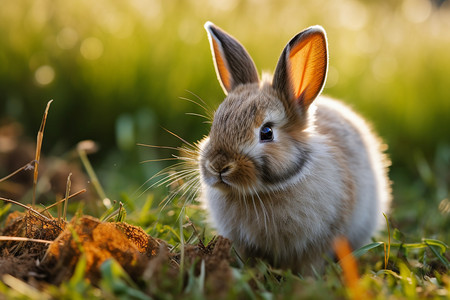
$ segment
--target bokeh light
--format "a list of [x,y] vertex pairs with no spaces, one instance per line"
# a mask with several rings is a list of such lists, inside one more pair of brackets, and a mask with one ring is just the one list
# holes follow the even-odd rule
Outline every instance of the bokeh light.
[[36,70],[35,75],[36,82],[40,85],[47,85],[49,84],[54,80],[55,76],[55,72],[54,70],[51,66],[47,65],[42,65],[44,66],[41,66]]

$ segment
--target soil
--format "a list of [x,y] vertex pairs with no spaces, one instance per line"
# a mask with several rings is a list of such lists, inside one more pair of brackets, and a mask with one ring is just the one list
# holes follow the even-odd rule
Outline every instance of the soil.
[[181,252],[171,252],[168,244],[145,233],[142,228],[125,223],[102,222],[95,218],[88,216],[75,217],[69,222],[46,216],[42,217],[29,210],[25,213],[12,212],[8,217],[1,233],[2,236],[21,237],[50,241],[49,243],[26,241],[8,241],[0,242],[0,279],[4,274],[9,274],[37,288],[42,288],[49,284],[58,285],[71,278],[81,257],[84,256],[86,263],[85,277],[94,285],[98,284],[101,278],[100,266],[107,260],[112,258],[117,261],[135,282],[149,282],[147,291],[150,295],[155,289],[170,288],[165,281],[169,278],[175,278],[180,275],[181,270],[191,270],[198,276],[204,267],[206,292],[218,294],[223,293],[230,287],[231,281],[230,254],[231,244],[229,240],[219,236],[206,245],[201,242],[196,245],[184,245],[184,268],[180,267]]

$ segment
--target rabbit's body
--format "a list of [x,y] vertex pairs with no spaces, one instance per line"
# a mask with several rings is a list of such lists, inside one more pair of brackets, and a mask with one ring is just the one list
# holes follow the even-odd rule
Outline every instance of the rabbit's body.
[[[200,143],[200,178],[202,186],[201,194],[219,234],[231,239],[239,251],[246,257],[261,257],[280,267],[310,272],[323,266],[323,254],[331,252],[334,239],[339,236],[346,236],[353,247],[358,247],[367,242],[378,226],[389,201],[389,186],[386,174],[386,161],[381,152],[381,144],[362,118],[341,103],[324,97],[316,98],[322,87],[325,78],[309,82],[300,90],[291,82],[296,75],[288,75],[290,64],[284,61],[297,45],[291,41],[285,49],[278,64],[273,81],[267,79],[260,82],[252,67],[253,63],[237,42],[209,22],[206,26],[210,36],[219,77],[228,95],[215,113],[210,135]],[[323,31],[313,31],[321,28],[315,28],[297,39],[295,43],[304,43],[306,38],[319,39]],[[244,75],[235,70],[245,65]],[[319,77],[326,73],[326,69],[317,71]],[[322,40],[312,40],[312,45],[317,44]],[[314,62],[320,61],[321,57],[315,57]]]

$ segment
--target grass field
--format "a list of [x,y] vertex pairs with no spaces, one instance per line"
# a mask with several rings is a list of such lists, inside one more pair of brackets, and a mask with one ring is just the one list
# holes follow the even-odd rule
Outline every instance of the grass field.
[[[0,14],[0,196],[30,205],[34,188],[39,208],[53,204],[67,193],[67,176],[72,173],[71,194],[86,188],[86,192],[67,202],[67,220],[84,213],[106,221],[123,221],[141,227],[146,233],[169,243],[179,265],[176,273],[160,271],[158,279],[132,278],[117,262],[107,260],[100,269],[101,279],[95,286],[86,280],[86,259],[80,259],[69,281],[56,285],[37,283],[28,279],[3,276],[8,265],[0,260],[0,298],[23,299],[74,299],[89,298],[126,299],[200,299],[205,298],[294,299],[366,299],[446,299],[450,297],[449,245],[450,241],[450,78],[450,5],[449,1],[408,0],[396,1],[261,1],[159,1],[68,1],[21,0],[1,2]],[[225,288],[217,292],[211,285],[212,272],[207,262],[184,263],[182,252],[188,245],[212,241],[216,232],[206,223],[206,214],[196,201],[186,204],[186,198],[176,197],[164,207],[160,204],[177,186],[152,186],[155,180],[146,181],[172,162],[151,160],[170,157],[174,151],[137,146],[143,144],[179,147],[183,142],[164,131],[164,127],[192,143],[208,133],[209,125],[189,113],[204,113],[200,107],[179,98],[196,99],[196,94],[214,109],[224,97],[217,82],[203,25],[209,19],[237,37],[252,55],[260,71],[272,71],[284,44],[300,30],[314,24],[320,24],[327,30],[330,55],[330,68],[324,94],[344,100],[368,119],[389,147],[387,151],[392,161],[390,172],[394,198],[384,231],[365,247],[354,252],[356,267],[347,257],[342,264],[330,262],[324,274],[307,279],[287,271],[273,269],[262,261],[253,266],[245,264],[231,251],[231,261],[226,268]],[[45,105],[53,98],[43,137],[38,181],[33,185],[33,172],[25,169],[10,178],[5,177],[35,159],[36,139]],[[0,202],[1,230],[10,212],[25,210],[15,204]],[[54,217],[62,216],[64,207],[49,210]],[[93,144],[83,144],[86,152],[80,151],[79,142],[93,139]]]

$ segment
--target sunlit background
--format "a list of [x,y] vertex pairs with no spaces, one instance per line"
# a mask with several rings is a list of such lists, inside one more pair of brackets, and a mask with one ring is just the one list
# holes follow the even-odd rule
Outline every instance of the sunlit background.
[[[389,146],[388,152],[393,162],[391,176],[395,184],[395,207],[401,217],[403,206],[414,204],[419,209],[426,206],[436,207],[435,213],[448,214],[448,190],[450,174],[450,1],[409,0],[389,1],[337,0],[280,0],[218,1],[130,0],[126,1],[0,0],[0,117],[2,124],[16,120],[23,128],[25,137],[35,138],[46,103],[53,98],[44,138],[43,155],[63,156],[71,152],[79,141],[89,139],[96,141],[100,147],[97,153],[90,156],[106,192],[117,199],[121,193],[133,194],[144,181],[164,166],[163,162],[140,164],[141,161],[170,156],[170,152],[161,152],[137,146],[137,143],[177,146],[182,143],[161,128],[167,128],[189,141],[194,141],[207,134],[209,125],[186,112],[203,113],[202,109],[181,97],[196,99],[192,92],[215,109],[224,96],[215,76],[207,37],[202,24],[210,20],[238,38],[251,54],[260,71],[273,71],[281,51],[290,38],[305,27],[316,24],[322,25],[328,33],[330,60],[328,79],[324,94],[342,99],[368,118]],[[413,221],[417,214],[409,211],[403,219]]]

